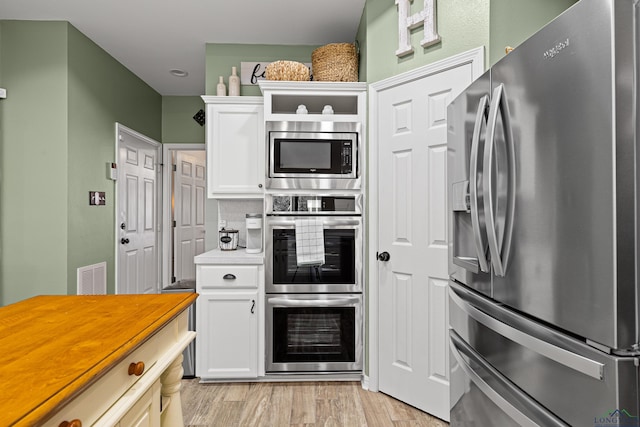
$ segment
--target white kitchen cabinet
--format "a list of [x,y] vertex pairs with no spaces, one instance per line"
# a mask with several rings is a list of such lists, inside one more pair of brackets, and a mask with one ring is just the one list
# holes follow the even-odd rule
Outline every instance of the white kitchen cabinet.
[[206,106],[207,185],[208,198],[262,198],[264,193],[265,164],[264,149],[265,144],[264,131],[263,97],[231,97],[203,96]]
[[[363,127],[366,122],[366,82],[301,82],[260,80],[259,85],[264,96],[264,116],[266,122],[294,121],[299,122],[344,122],[361,123]],[[306,106],[308,114],[296,114],[297,108],[301,104]],[[328,114],[322,114],[326,106],[330,106],[334,113]]]
[[153,385],[136,403],[120,421],[117,425],[117,427],[150,427],[160,425],[160,416],[161,412],[160,403],[160,381],[156,381]]
[[225,379],[253,379],[264,375],[264,307],[263,295],[264,289],[264,270],[262,265],[241,265],[235,264],[223,265],[197,264],[196,279],[196,289],[199,294],[196,311],[197,315],[196,326],[198,337],[196,348],[196,375],[203,381]]
[[199,306],[197,312],[202,313],[203,320],[206,324],[204,330],[200,329],[200,355],[196,357],[197,364],[196,375],[202,379],[243,378],[257,378],[258,372],[258,291],[240,291],[228,292],[220,291],[209,293],[201,294],[198,301]]

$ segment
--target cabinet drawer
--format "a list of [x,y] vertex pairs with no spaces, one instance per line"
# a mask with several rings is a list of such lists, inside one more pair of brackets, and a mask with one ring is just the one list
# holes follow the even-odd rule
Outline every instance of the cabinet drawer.
[[[122,396],[134,385],[149,372],[158,360],[168,343],[164,341],[171,340],[180,318],[177,318],[149,339],[119,362],[103,376],[46,422],[45,426],[58,427],[62,421],[80,420],[83,425],[92,425]],[[144,369],[141,375],[129,374],[129,365],[144,362]]]
[[259,281],[259,267],[255,265],[235,265],[231,266],[215,265],[198,265],[197,287],[202,289],[219,288],[257,288]]

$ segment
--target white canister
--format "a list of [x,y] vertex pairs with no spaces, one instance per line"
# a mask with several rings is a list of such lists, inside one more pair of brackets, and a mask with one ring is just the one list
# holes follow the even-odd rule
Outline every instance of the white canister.
[[236,250],[238,245],[238,230],[230,229],[224,229],[224,228],[219,231],[219,244],[220,250],[226,251],[229,250]]

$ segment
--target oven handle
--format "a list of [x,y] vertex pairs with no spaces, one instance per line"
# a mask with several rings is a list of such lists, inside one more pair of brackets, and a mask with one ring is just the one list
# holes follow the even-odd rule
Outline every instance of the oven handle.
[[324,299],[303,300],[291,299],[279,297],[276,297],[267,299],[269,304],[280,306],[297,307],[328,307],[343,306],[359,302],[361,300],[358,297],[323,300]]
[[[360,226],[362,221],[358,218],[359,219],[341,219],[337,218],[327,219],[327,217],[321,217],[323,226]],[[297,218],[289,216],[290,217],[281,216],[277,217],[273,216],[269,216],[267,220],[269,225],[276,226],[287,226],[291,227],[295,226],[295,219],[307,219],[311,216]]]

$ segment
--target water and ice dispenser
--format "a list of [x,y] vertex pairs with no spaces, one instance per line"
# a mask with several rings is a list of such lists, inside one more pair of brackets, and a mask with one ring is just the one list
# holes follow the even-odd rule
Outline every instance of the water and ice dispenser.
[[262,214],[246,214],[246,253],[258,253],[262,252],[262,231],[263,221]]

